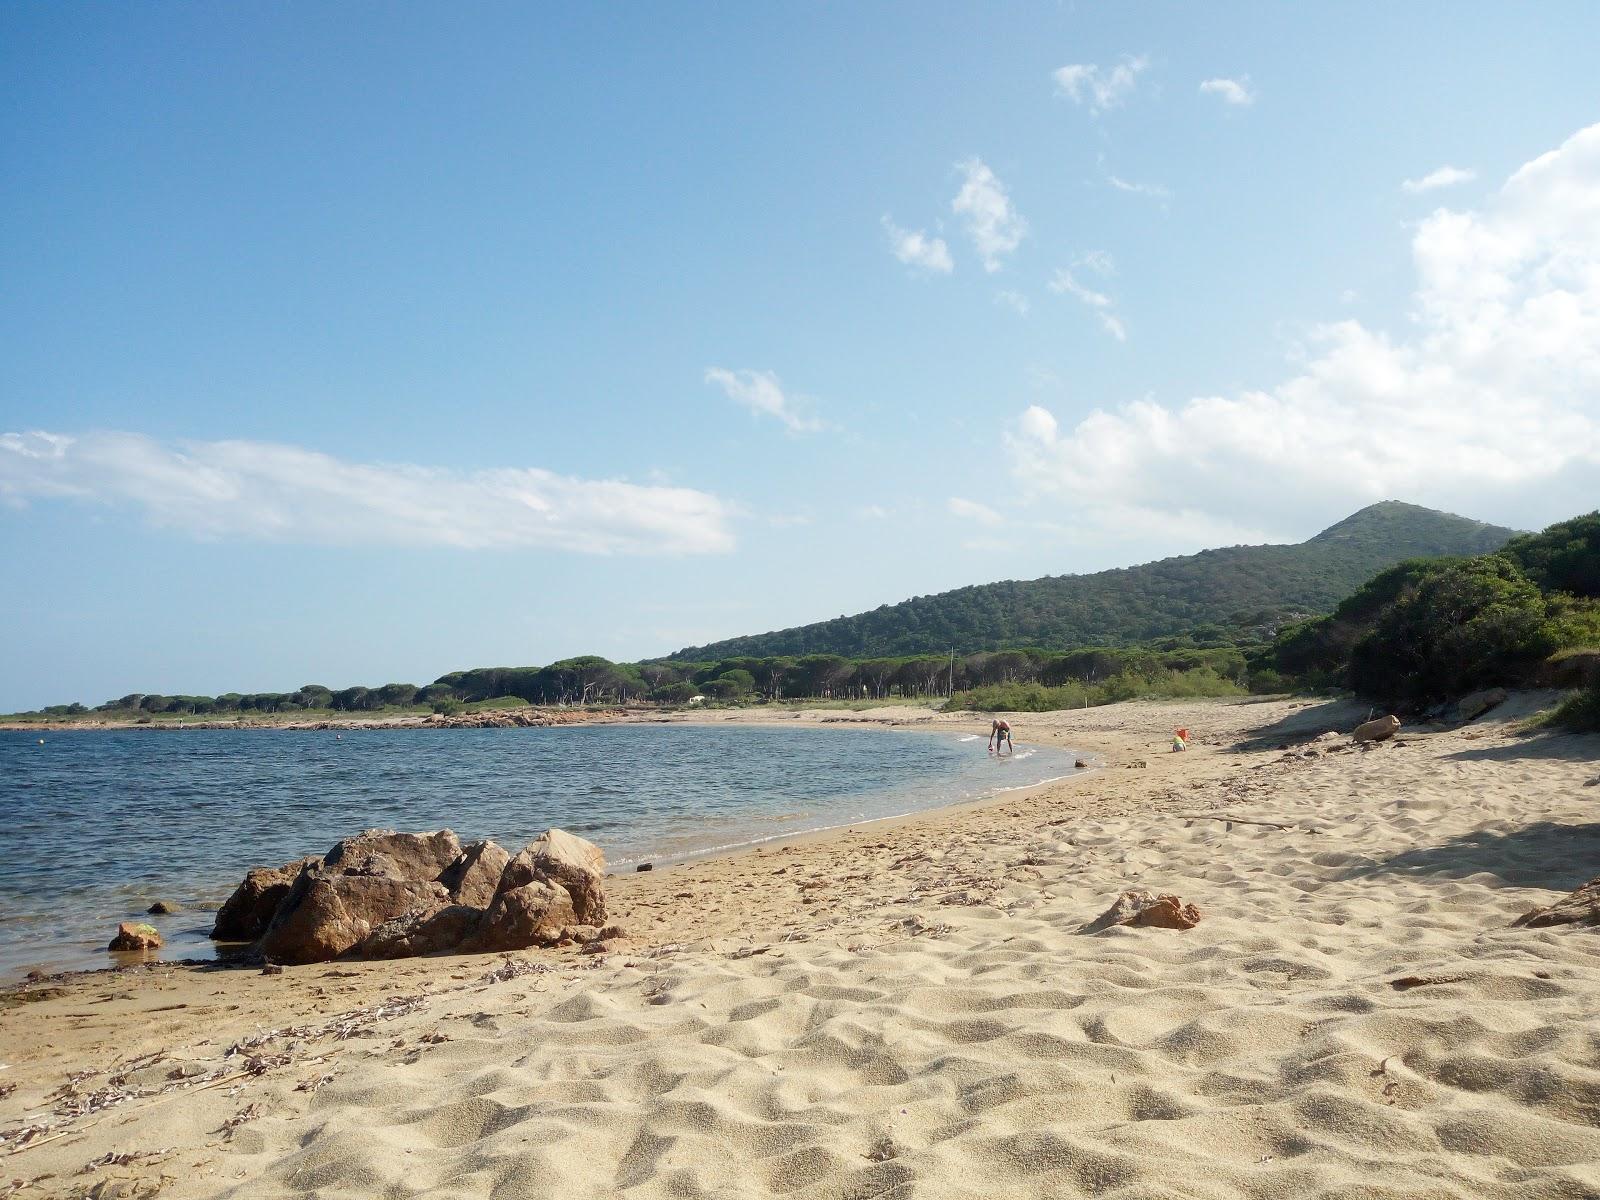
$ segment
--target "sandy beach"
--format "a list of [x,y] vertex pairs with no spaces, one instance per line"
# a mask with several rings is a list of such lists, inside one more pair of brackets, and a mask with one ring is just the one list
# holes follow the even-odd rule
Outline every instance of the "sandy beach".
[[[1283,701],[1144,702],[1015,718],[1019,737],[1082,750],[1097,770],[1020,794],[608,881],[613,915],[631,934],[621,949],[246,970],[155,965],[38,981],[4,995],[0,1033],[0,1195],[96,1197],[739,1197],[1506,1197],[1600,1197],[1600,943],[1593,929],[1511,929],[1512,919],[1600,874],[1595,736],[1522,734],[1519,721],[1543,699],[1525,695],[1462,728],[1419,727],[1370,750],[1312,738],[1365,718],[1365,706]],[[1203,911],[1198,927],[1082,929],[1128,887],[1174,893]],[[761,720],[906,722],[987,732],[970,717],[888,708],[860,713],[759,714]],[[1195,734],[1188,754],[1166,752],[1177,726]]]

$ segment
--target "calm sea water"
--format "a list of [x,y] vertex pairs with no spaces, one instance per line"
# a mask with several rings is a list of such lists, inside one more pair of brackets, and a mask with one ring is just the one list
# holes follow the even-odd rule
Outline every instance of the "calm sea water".
[[[29,968],[109,966],[114,958],[103,949],[120,920],[148,919],[162,930],[169,958],[211,956],[210,913],[251,865],[273,865],[327,849],[339,838],[372,826],[416,830],[451,827],[464,839],[490,837],[515,850],[549,826],[559,826],[598,843],[619,872],[646,860],[658,863],[989,795],[1073,772],[1070,752],[1023,745],[1014,757],[991,759],[982,738],[905,731],[801,728],[610,725],[546,729],[330,731],[84,731],[36,734],[0,730],[0,822],[6,834],[0,861],[0,978],[13,979]],[[157,898],[184,906],[172,916],[142,916]]]

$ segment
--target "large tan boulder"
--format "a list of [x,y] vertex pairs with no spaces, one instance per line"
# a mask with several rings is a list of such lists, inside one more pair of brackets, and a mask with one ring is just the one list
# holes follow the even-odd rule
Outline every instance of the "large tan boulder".
[[1471,721],[1508,700],[1508,693],[1505,688],[1497,687],[1471,693],[1458,702],[1457,709],[1459,719],[1463,721]]
[[567,892],[576,921],[569,923],[604,926],[606,916],[606,902],[604,888],[605,859],[602,851],[592,843],[553,827],[533,841],[507,864],[497,889],[500,893],[538,881],[558,886]]
[[1353,740],[1357,742],[1382,742],[1395,736],[1401,727],[1401,722],[1395,715],[1391,714],[1386,716],[1368,721],[1358,726],[1352,733]]
[[377,926],[351,951],[355,956],[372,959],[389,959],[427,955],[455,950],[476,933],[484,915],[483,908],[460,904],[440,903],[431,907],[413,910]]
[[457,903],[483,909],[489,905],[497,891],[502,876],[511,859],[510,853],[493,841],[476,841],[467,844],[454,862],[440,875],[439,880],[448,890]]
[[248,870],[244,879],[224,903],[218,912],[209,936],[213,939],[224,941],[255,941],[265,932],[282,900],[286,898],[303,868],[321,865],[321,858],[311,857],[275,867],[255,867]]
[[1560,925],[1600,925],[1600,876],[1576,889],[1568,896],[1549,906],[1535,908],[1513,921],[1513,927],[1542,928]]
[[434,882],[462,855],[462,846],[456,835],[448,829],[427,833],[406,833],[373,829],[340,841],[325,856],[324,867],[347,874],[378,875],[419,882]]
[[281,905],[257,948],[267,959],[294,964],[327,961],[351,950],[371,934],[374,928],[418,908],[434,908],[450,899],[447,890],[437,882],[405,880],[378,874],[345,874],[326,868],[303,873]]
[[541,880],[534,881],[499,891],[485,912],[474,937],[462,948],[471,951],[504,951],[551,945],[561,940],[568,930],[582,923],[575,914],[570,893],[561,886]]

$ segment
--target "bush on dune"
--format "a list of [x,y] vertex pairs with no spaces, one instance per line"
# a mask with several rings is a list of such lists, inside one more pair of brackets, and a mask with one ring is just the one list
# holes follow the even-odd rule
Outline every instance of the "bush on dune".
[[1592,686],[1574,693],[1550,715],[1548,723],[1576,731],[1589,732],[1600,731],[1600,686]]
[[1201,668],[1190,671],[1166,671],[1147,674],[1123,672],[1097,683],[1070,682],[1059,686],[1048,686],[1036,683],[995,685],[973,689],[956,695],[947,706],[949,710],[1039,712],[1095,706],[1142,697],[1174,698],[1243,695],[1246,691],[1240,685],[1208,668]]
[[1436,567],[1383,609],[1371,631],[1352,648],[1348,672],[1349,683],[1360,693],[1416,706],[1442,701],[1482,687],[1523,681],[1539,663],[1561,646],[1561,631],[1542,592],[1509,559],[1491,555]]
[[1549,526],[1541,533],[1524,535],[1511,540],[1499,553],[1516,563],[1529,578],[1544,591],[1566,593],[1581,597],[1600,597],[1600,511],[1591,513]]

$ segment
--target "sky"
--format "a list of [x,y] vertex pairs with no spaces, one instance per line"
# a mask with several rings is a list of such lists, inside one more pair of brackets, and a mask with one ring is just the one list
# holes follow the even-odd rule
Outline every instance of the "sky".
[[428,681],[449,670],[598,653],[621,661],[861,610],[970,583],[1097,570],[1218,545],[1302,540],[1367,503],[1396,498],[1525,529],[1594,508],[1600,482],[1600,8],[1590,4],[948,5],[82,4],[18,2],[0,7],[0,419],[0,711],[145,691],[195,694]]

